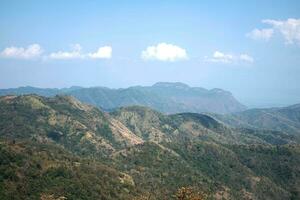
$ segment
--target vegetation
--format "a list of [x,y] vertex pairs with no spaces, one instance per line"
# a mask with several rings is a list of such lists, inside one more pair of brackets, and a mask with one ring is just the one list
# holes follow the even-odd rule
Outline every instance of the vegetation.
[[1,141],[0,152],[1,159],[0,168],[0,195],[2,200],[9,199],[82,199],[130,199],[134,194],[129,194],[128,191],[135,191],[134,186],[120,181],[123,174],[115,170],[96,161],[88,159],[83,159],[73,155],[56,145],[46,144],[41,144],[29,142],[7,142]]
[[199,192],[196,192],[192,189],[194,188],[187,187],[183,187],[179,189],[178,190],[175,195],[175,197],[179,200],[204,200],[206,198],[204,194]]
[[[139,106],[124,107],[109,113],[105,113],[98,109],[84,104],[74,98],[66,96],[59,96],[48,98],[33,95],[5,96],[0,98],[0,199],[40,199],[44,200],[61,199],[178,199],[182,200],[227,199],[300,199],[300,145],[297,133],[268,130],[263,130],[251,127],[231,127],[208,115],[187,113],[164,115],[151,109]],[[298,114],[296,107],[291,116],[296,123]]]

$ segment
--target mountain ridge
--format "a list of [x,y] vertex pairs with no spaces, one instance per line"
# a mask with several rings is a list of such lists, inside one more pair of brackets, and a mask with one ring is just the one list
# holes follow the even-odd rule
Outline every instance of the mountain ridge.
[[[156,199],[173,198],[177,189],[189,186],[208,195],[212,200],[221,195],[224,199],[248,199],[249,195],[254,199],[281,199],[298,198],[300,193],[297,189],[300,184],[300,170],[297,165],[300,160],[300,140],[293,134],[288,134],[278,131],[236,128],[223,123],[208,115],[196,113],[183,113],[166,115],[147,107],[139,106],[121,107],[112,112],[104,112],[93,106],[85,104],[71,96],[61,95],[50,97],[44,97],[36,95],[0,96],[0,174],[4,175],[0,180],[0,196],[10,199],[10,195],[14,194],[19,197],[27,196],[33,199],[39,199],[43,196],[49,196],[84,199],[88,197],[92,199],[144,199],[151,194]],[[33,189],[35,185],[39,185],[38,190]],[[102,173],[104,177],[97,173],[98,170]],[[22,188],[18,191],[14,186]],[[30,164],[30,170],[26,168]]]
[[244,127],[265,129],[269,129],[281,131],[298,135],[300,134],[300,104],[296,104],[284,107],[262,108],[250,109],[240,112],[229,114],[224,115],[210,114],[215,117],[221,121],[235,127]]
[[93,105],[105,110],[112,110],[124,106],[138,105],[147,106],[165,113],[197,112],[207,112],[220,113],[222,114],[236,112],[245,110],[247,108],[236,100],[230,92],[216,88],[209,90],[199,87],[191,87],[186,84],[178,82],[173,83],[171,82],[159,82],[149,86],[134,86],[126,88],[111,89],[106,87],[93,87],[87,88],[76,86],[68,88],[57,89],[55,88],[37,88],[28,86],[19,88],[1,89],[0,92],[0,96],[14,94],[18,95],[23,94],[36,94],[48,97],[57,95],[58,94],[62,94],[74,96],[83,102]]

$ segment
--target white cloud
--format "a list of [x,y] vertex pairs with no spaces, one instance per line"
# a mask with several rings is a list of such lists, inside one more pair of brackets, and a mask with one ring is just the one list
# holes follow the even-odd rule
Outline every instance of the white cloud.
[[219,51],[215,51],[212,56],[213,57],[207,57],[206,56],[205,61],[219,63],[238,63],[242,62],[246,63],[250,63],[254,62],[254,60],[250,55],[246,54],[241,54],[235,55],[237,54],[224,53]]
[[287,44],[292,44],[296,41],[299,45],[300,43],[300,19],[288,18],[290,19],[284,20],[274,20],[268,19],[262,20],[263,23],[271,25],[274,29],[278,30],[283,36],[285,39]]
[[234,57],[234,56],[230,54],[226,54],[219,51],[215,51],[213,55],[213,60],[218,61],[216,62],[221,62],[228,63],[233,61]]
[[188,59],[188,57],[185,49],[182,48],[172,44],[162,43],[160,43],[155,46],[150,46],[145,49],[147,50],[142,51],[141,57],[145,60],[152,60],[169,61],[174,62],[172,61],[184,60]]
[[81,51],[82,49],[80,45],[78,44],[74,44],[76,45],[72,45],[72,51],[60,51],[52,53],[48,56],[51,59],[83,59],[87,58],[96,59],[108,59],[112,57],[112,47],[109,46],[99,47],[97,51],[93,53],[89,53],[85,54]]
[[284,38],[286,43],[287,44],[291,44],[298,43],[300,46],[300,19],[288,18],[290,19],[284,20],[278,20],[266,19],[262,20],[262,23],[267,24],[271,26],[271,28],[263,29],[255,29],[250,32],[245,35],[253,39],[263,39],[267,41],[268,40],[274,35],[275,31],[279,32]]
[[255,29],[250,32],[246,34],[246,36],[252,39],[258,40],[260,39],[268,41],[272,36],[274,32],[274,30],[272,29]]
[[93,59],[110,59],[112,56],[112,47],[110,46],[103,46],[105,47],[101,47],[96,51],[98,52],[93,53],[89,53],[88,56],[89,57]]
[[81,53],[81,49],[82,49],[80,45],[79,44],[76,44],[72,45],[72,51],[66,52],[68,51],[60,51],[52,53],[49,56],[49,58],[54,59],[69,59],[84,58],[84,57]]
[[21,47],[8,47],[6,48],[0,53],[1,57],[7,58],[24,59],[31,59],[39,57],[43,52],[43,51],[40,45],[38,44],[31,44],[33,45],[29,45],[27,48]]
[[240,60],[243,61],[251,63],[255,62],[254,61],[253,57],[250,56],[246,54],[241,54],[239,57]]

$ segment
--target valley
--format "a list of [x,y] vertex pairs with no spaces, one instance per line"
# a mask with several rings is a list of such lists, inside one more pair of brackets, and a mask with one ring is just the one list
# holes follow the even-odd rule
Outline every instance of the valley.
[[[278,130],[272,130],[273,127],[247,126],[234,126],[225,120],[227,114],[217,118],[208,114],[192,113],[164,114],[147,107],[139,106],[122,107],[110,112],[105,112],[95,107],[83,103],[71,96],[64,96],[44,97],[36,95],[14,95],[0,97],[0,114],[1,168],[0,196],[4,199],[26,196],[31,199],[39,199],[43,196],[54,198],[64,197],[68,199],[148,199],[170,199],[175,198],[174,194],[181,188],[187,187],[204,194],[209,199],[217,199],[221,197],[227,199],[299,199],[300,161],[300,141],[298,132]],[[296,122],[300,113],[296,106],[288,108],[294,110],[287,113]]]

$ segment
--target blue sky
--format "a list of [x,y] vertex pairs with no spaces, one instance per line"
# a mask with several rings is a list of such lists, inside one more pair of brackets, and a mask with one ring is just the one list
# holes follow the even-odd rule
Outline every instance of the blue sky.
[[1,0],[0,8],[0,88],[24,86],[48,87],[91,86],[126,87],[134,85],[150,85],[159,81],[180,81],[190,85],[208,88],[222,88],[230,91],[243,103],[250,106],[273,106],[300,103],[300,1],[162,1],[53,1],[28,1]]

